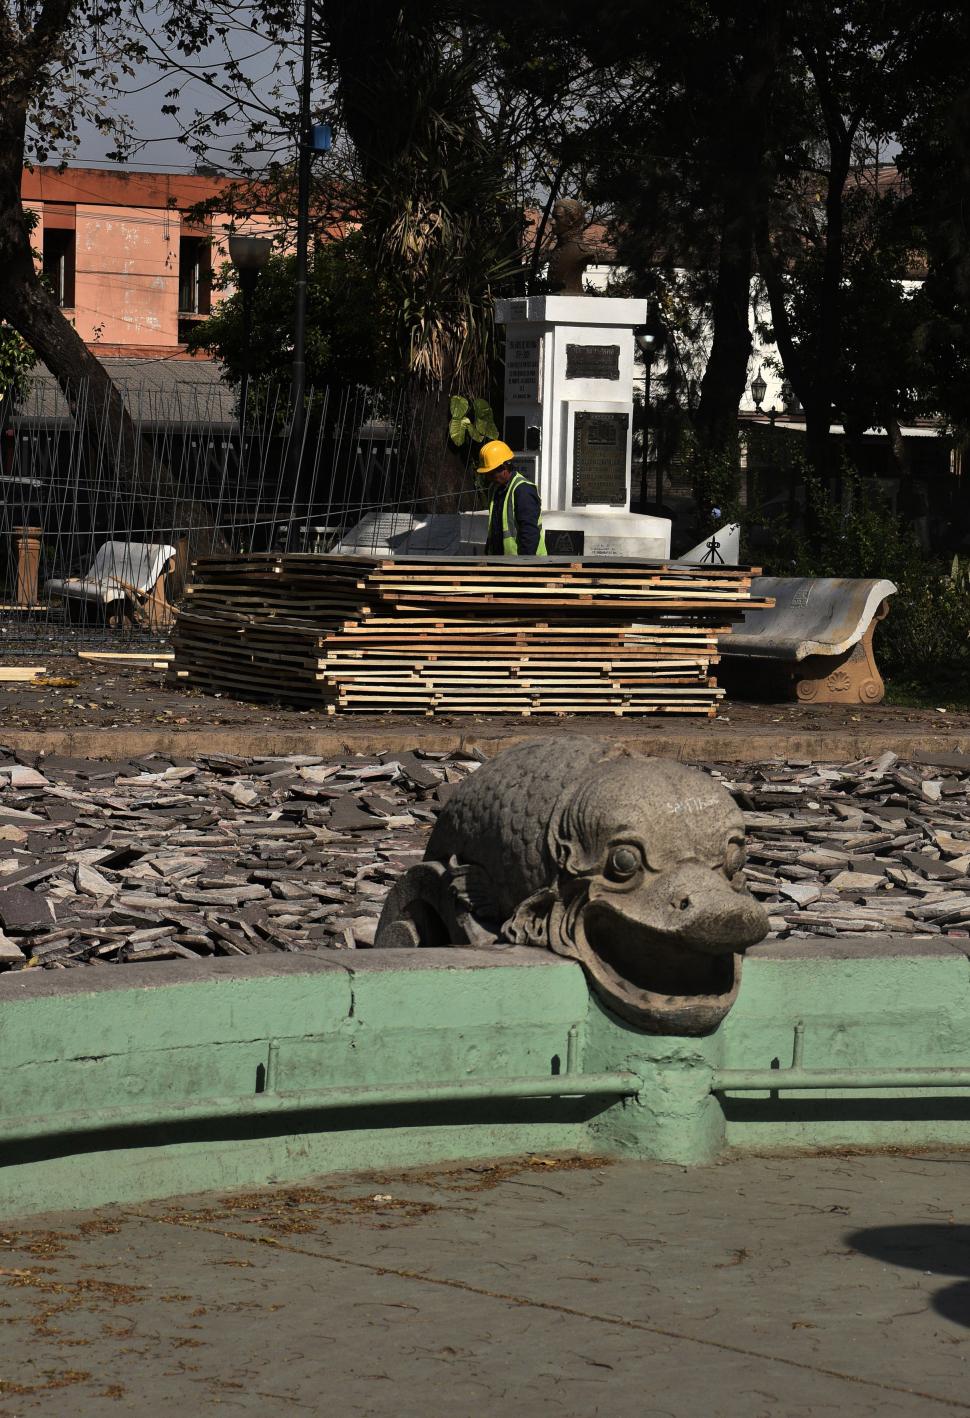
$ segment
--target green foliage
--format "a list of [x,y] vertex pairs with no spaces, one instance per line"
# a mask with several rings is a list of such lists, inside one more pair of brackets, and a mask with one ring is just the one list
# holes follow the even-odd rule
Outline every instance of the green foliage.
[[805,475],[808,522],[813,532],[787,530],[779,540],[778,551],[787,557],[789,569],[779,574],[824,577],[895,577],[910,575],[915,563],[922,566],[922,554],[910,527],[894,514],[876,485],[845,467],[843,471],[842,498],[835,497],[811,472]]
[[12,328],[0,321],[0,401],[10,395],[14,402],[26,396],[28,376],[36,361],[36,357],[28,345]]
[[[700,510],[705,528],[723,524],[723,513],[738,502],[740,470],[737,455],[733,449],[714,449],[699,443],[691,432],[684,436],[682,446],[687,454],[695,497]],[[709,514],[716,508],[720,509],[722,516],[709,518]]]
[[[485,386],[491,324],[491,289],[516,267],[503,257],[501,232],[481,218],[474,206],[474,196],[485,206],[488,200],[484,182],[476,179],[459,184],[458,172],[440,173],[430,192],[407,197],[384,186],[370,195],[369,207],[375,218],[372,233],[377,237],[375,265],[393,293],[394,330],[403,368],[429,386],[447,386],[455,379],[468,379]],[[417,183],[420,164],[415,164],[412,181]]]
[[785,522],[773,526],[774,542],[763,558],[769,574],[822,577],[888,578],[899,590],[890,602],[890,614],[877,633],[878,662],[887,679],[913,696],[938,700],[954,694],[966,696],[970,682],[970,563],[962,565],[957,557],[950,566],[923,552],[905,518],[895,515],[874,484],[845,469],[841,501],[832,497],[814,477],[806,476],[808,508],[813,527],[811,536]]
[[456,385],[485,390],[491,332],[492,290],[520,267],[516,239],[522,216],[512,196],[503,153],[488,139],[476,90],[486,52],[473,52],[454,17],[441,7],[386,2],[364,7],[326,6],[324,26],[343,119],[356,151],[363,234],[372,266],[390,292],[391,336],[399,367],[418,386],[447,393]]
[[[360,236],[352,235],[316,249],[308,282],[307,331],[307,386],[319,390],[332,383],[378,385],[390,379],[391,367],[386,331],[388,318],[386,292],[374,279],[362,256]],[[242,294],[235,290],[217,306],[210,318],[194,327],[188,348],[212,353],[224,364],[227,380],[237,385],[245,372],[254,380],[289,380],[291,374],[293,313],[295,304],[295,257],[274,254],[264,268],[254,297],[251,340],[246,342]],[[226,266],[217,283],[224,289],[233,283],[233,271]]]
[[911,686],[938,699],[955,693],[965,699],[970,693],[970,592],[964,579],[962,583],[931,563],[911,567],[910,574],[898,580],[899,591],[880,637],[880,659],[889,678],[900,685]]
[[450,403],[449,438],[456,447],[462,447],[467,441],[480,444],[488,440],[499,438],[499,434],[490,404],[485,399],[477,398],[469,400],[461,396],[451,396]]
[[[36,362],[36,356],[25,340],[9,325],[0,318],[0,401],[9,397],[14,403],[26,396],[28,377]],[[33,233],[39,221],[39,213],[32,209],[24,209],[22,213],[23,225],[29,233]]]

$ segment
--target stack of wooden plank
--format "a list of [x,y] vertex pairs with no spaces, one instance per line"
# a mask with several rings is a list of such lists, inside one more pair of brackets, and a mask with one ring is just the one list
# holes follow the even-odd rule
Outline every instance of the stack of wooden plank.
[[710,671],[717,661],[717,640],[751,605],[751,570],[603,559],[403,558],[265,554],[200,560],[175,629],[173,677],[198,689],[303,703],[336,711],[487,712],[530,714],[601,713],[612,714],[677,713],[712,715],[721,694]]

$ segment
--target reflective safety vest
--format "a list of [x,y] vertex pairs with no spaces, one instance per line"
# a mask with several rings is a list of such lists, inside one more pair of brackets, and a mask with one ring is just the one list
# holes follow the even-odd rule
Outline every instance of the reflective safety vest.
[[[503,555],[518,555],[518,529],[515,517],[515,504],[514,493],[518,487],[530,481],[519,473],[515,473],[507,485],[502,503],[502,531]],[[540,508],[538,521],[539,531],[539,541],[534,555],[547,556]],[[486,541],[486,547],[491,539],[492,520],[497,499],[492,498],[489,505],[488,535]]]

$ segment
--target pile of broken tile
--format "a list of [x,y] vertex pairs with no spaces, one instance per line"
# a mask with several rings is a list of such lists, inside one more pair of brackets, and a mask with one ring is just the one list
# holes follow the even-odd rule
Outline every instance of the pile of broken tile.
[[26,763],[0,757],[0,968],[32,965],[63,967],[87,963],[205,957],[371,945],[383,899],[394,880],[423,854],[428,832],[444,799],[482,760],[474,753],[466,757],[409,754],[335,762],[311,755],[249,760],[212,755],[193,761],[152,758],[124,764],[51,757]]
[[919,938],[940,935],[962,938],[970,935],[970,757],[941,753],[916,764],[903,763],[888,751],[879,757],[843,764],[794,762],[714,769],[744,810],[748,836],[747,884],[768,909],[772,937],[859,937],[882,932]]
[[[0,753],[0,968],[63,968],[102,963],[362,947],[372,944],[382,902],[396,876],[421,857],[437,811],[455,787],[477,768],[483,756],[413,752],[337,761],[306,755],[247,760],[212,754],[193,761],[154,757],[122,764]],[[915,766],[886,755],[849,764],[773,763],[710,768],[739,800],[749,829],[748,884],[767,907],[774,937],[850,937],[884,931],[916,937],[970,935],[970,761],[947,755]]]

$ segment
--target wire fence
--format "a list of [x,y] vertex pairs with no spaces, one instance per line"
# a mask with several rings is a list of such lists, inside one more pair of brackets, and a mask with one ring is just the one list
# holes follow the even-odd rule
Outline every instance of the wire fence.
[[461,527],[477,506],[471,470],[447,458],[448,477],[435,479],[432,469],[441,464],[443,431],[430,403],[416,403],[401,392],[358,387],[309,390],[302,436],[297,447],[288,386],[251,384],[244,400],[222,383],[172,379],[164,388],[150,382],[117,382],[133,438],[123,439],[96,391],[84,384],[64,390],[44,375],[34,378],[22,397],[0,399],[0,655],[72,649],[134,641],[145,648],[165,641],[190,573],[192,559],[200,553],[284,550],[322,554],[332,551],[457,550]]

